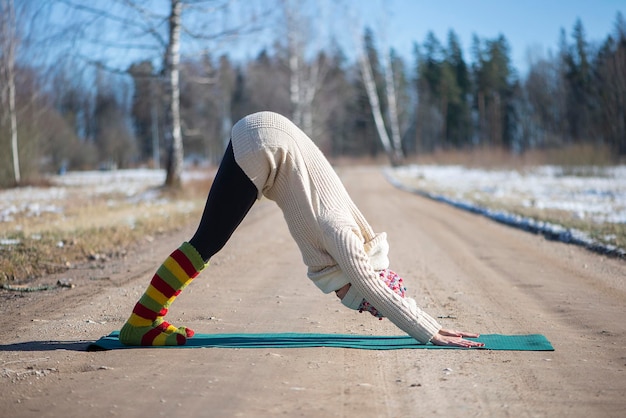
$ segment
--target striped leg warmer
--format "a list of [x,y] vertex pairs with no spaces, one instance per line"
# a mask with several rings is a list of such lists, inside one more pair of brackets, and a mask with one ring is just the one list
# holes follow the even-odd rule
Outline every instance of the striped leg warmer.
[[192,336],[194,332],[190,329],[183,327],[178,328],[166,322],[164,318],[171,304],[186,286],[203,270],[206,265],[204,261],[192,245],[185,242],[167,258],[157,271],[146,291],[136,304],[130,317],[120,331],[120,340],[124,345],[143,346],[166,345],[184,345],[187,338]]

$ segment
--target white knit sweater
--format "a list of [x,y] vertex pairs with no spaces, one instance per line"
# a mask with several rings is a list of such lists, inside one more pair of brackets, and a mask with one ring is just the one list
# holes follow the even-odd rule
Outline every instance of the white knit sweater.
[[325,293],[330,293],[351,282],[351,288],[341,302],[345,305],[356,310],[363,298],[401,329],[421,343],[427,343],[441,328],[437,321],[417,307],[413,299],[401,297],[391,290],[378,276],[377,272],[388,267],[388,245],[385,233],[376,234],[353,202],[330,164],[310,138],[285,117],[271,112],[260,112],[243,118],[233,127],[231,138],[236,161],[257,188],[259,199],[263,196],[275,201],[282,210],[289,229],[301,252],[304,262],[308,267],[308,277]]

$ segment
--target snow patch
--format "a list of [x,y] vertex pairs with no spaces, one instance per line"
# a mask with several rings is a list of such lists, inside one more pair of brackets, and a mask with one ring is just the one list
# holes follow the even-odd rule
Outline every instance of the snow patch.
[[[622,257],[626,256],[626,250],[614,246],[601,243],[582,231],[547,222],[540,221],[499,210],[494,210],[478,205],[463,198],[463,196],[487,196],[494,200],[507,200],[538,208],[555,209],[569,212],[582,219],[589,219],[597,222],[626,223],[626,167],[595,168],[591,173],[585,171],[585,176],[567,173],[562,167],[547,166],[541,167],[522,173],[511,170],[495,170],[469,169],[459,166],[433,166],[412,165],[385,170],[385,177],[398,188],[449,204],[455,207],[485,216],[498,222],[542,235],[549,239],[582,246],[597,252]],[[401,181],[401,178],[417,179],[431,190],[438,190],[437,193],[410,186]]]
[[[141,169],[130,169],[126,170],[69,172],[63,175],[49,176],[52,187],[26,187],[0,190],[0,222],[14,222],[18,216],[23,217],[39,217],[46,213],[63,214],[64,208],[69,206],[78,199],[92,198],[109,195],[120,195],[125,196],[128,202],[135,204],[148,202],[155,205],[164,204],[168,200],[161,197],[158,188],[164,184],[166,175],[165,170]],[[194,179],[209,178],[213,174],[203,171],[193,171],[183,174],[183,181]],[[116,201],[112,199],[108,204],[115,205]]]

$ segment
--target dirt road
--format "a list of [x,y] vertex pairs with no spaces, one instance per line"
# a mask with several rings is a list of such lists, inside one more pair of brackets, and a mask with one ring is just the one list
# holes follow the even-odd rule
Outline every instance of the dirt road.
[[[555,352],[424,350],[373,351],[325,348],[281,349],[149,349],[85,352],[86,344],[120,327],[160,261],[193,232],[189,229],[136,249],[123,260],[71,271],[76,288],[19,295],[0,294],[0,313],[4,320],[0,332],[0,417],[206,416],[223,417],[357,417],[485,416],[490,417],[622,417],[626,408],[626,263],[531,235],[392,188],[376,168],[343,168],[338,170],[350,193],[375,229],[389,233],[392,268],[404,276],[409,292],[421,306],[448,327],[486,333],[542,333],[554,344]],[[309,332],[399,334],[391,323],[344,309],[333,295],[323,295],[306,279],[304,266],[277,207],[270,201],[260,201],[224,249],[173,306],[168,319],[203,332]]]

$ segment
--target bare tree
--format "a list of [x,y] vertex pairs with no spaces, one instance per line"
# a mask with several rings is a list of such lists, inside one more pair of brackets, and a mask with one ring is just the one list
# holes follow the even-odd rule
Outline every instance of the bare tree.
[[[116,0],[107,8],[98,8],[87,2],[80,0],[56,0],[74,9],[95,16],[97,20],[110,24],[109,33],[115,27],[118,33],[116,38],[102,40],[100,31],[89,40],[103,50],[120,50],[152,51],[163,58],[162,77],[167,104],[165,111],[165,129],[164,136],[167,149],[166,176],[165,186],[178,187],[181,183],[183,164],[183,137],[180,110],[180,74],[181,48],[185,37],[189,51],[204,53],[212,42],[252,32],[257,29],[257,25],[251,24],[252,18],[248,16],[240,16],[240,20],[235,24],[223,29],[226,25],[218,25],[219,17],[227,15],[229,6],[234,0],[166,0],[167,6],[162,3],[155,5],[152,1],[148,7],[138,0]],[[101,65],[96,58],[86,57],[86,60]],[[111,68],[112,71],[125,73],[127,69]],[[188,16],[187,22],[183,21],[184,15]],[[162,29],[166,21],[167,31]]]
[[180,40],[181,24],[182,2],[179,0],[171,0],[171,8],[168,20],[169,24],[169,34],[167,47],[165,57],[165,71],[167,83],[167,89],[169,100],[168,112],[166,113],[167,127],[166,143],[169,143],[168,158],[166,169],[167,173],[165,183],[169,187],[179,187],[182,183],[183,155],[183,147],[180,116],[180,94],[179,83],[180,61]]
[[[370,54],[375,58],[376,54],[373,42],[373,31],[369,28],[365,28],[365,32],[361,35],[354,29],[362,26],[358,23],[353,30],[353,36],[358,54],[358,64],[367,95],[378,136],[390,161],[393,166],[400,164],[404,158],[401,143],[401,139],[397,106],[394,75],[390,48],[385,55],[384,64],[382,70],[383,75],[382,88],[384,89],[387,108],[387,122],[383,115],[383,105],[378,94],[377,80],[374,73],[374,66],[379,63],[372,61]],[[389,130],[393,135],[389,138]],[[361,20],[355,17],[356,22]]]
[[392,70],[390,64],[388,64],[386,74],[386,86],[387,97],[392,99],[391,124],[395,127],[391,130],[394,132],[394,142],[392,143],[389,137],[383,116],[377,90],[376,82],[373,75],[372,64],[369,58],[368,48],[364,39],[362,51],[359,57],[359,62],[363,79],[379,138],[392,165],[400,164],[403,158],[402,148],[400,142],[399,128],[397,116],[397,110],[395,106],[395,93]]
[[363,79],[370,105],[372,113],[380,140],[389,158],[393,161],[393,149],[385,127],[377,91],[376,90],[376,84],[374,79],[370,61],[367,52],[363,51],[360,55],[359,62]]
[[0,3],[0,39],[2,43],[2,52],[0,56],[0,70],[3,76],[5,88],[1,90],[2,101],[7,109],[9,122],[10,138],[14,180],[18,185],[21,181],[18,146],[17,114],[15,98],[16,94],[15,89],[15,53],[18,40],[17,35],[14,3],[13,0],[2,0]]
[[385,55],[386,60],[385,75],[385,88],[387,96],[389,123],[392,136],[392,142],[394,150],[394,156],[397,162],[400,162],[403,158],[399,120],[397,106],[395,80],[392,59],[392,52],[390,48]]
[[292,119],[296,125],[301,126],[304,132],[311,136],[315,136],[313,131],[314,127],[313,120],[313,103],[328,70],[324,65],[324,61],[316,58],[307,63],[305,55],[312,38],[311,33],[306,22],[314,22],[313,18],[305,18],[301,12],[303,8],[302,2],[298,2],[294,5],[293,0],[283,0],[283,9],[286,22],[287,44],[290,84],[290,98],[292,106]]

